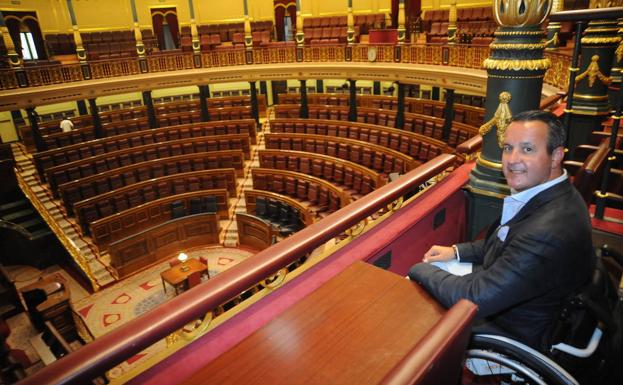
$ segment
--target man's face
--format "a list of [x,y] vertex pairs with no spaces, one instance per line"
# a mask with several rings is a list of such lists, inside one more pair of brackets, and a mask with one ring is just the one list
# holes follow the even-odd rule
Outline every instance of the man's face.
[[548,154],[547,147],[548,126],[543,122],[539,121],[515,121],[508,126],[502,153],[503,172],[510,187],[517,192],[522,191],[546,182],[559,176],[561,171],[559,166],[564,154],[562,147],[556,148],[552,154]]

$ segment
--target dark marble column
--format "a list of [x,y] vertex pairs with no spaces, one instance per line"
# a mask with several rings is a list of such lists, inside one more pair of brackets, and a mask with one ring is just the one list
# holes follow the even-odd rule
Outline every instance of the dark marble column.
[[156,116],[155,109],[153,104],[153,100],[151,95],[151,91],[143,91],[142,93],[143,103],[147,108],[149,126],[153,129],[154,128],[158,128],[159,126]]
[[253,81],[249,83],[250,85],[250,98],[251,104],[252,116],[255,120],[258,128],[262,126],[261,125],[259,119],[259,111],[257,95],[257,90],[256,83]]
[[306,80],[300,80],[300,96],[301,100],[300,107],[300,117],[303,118],[307,119],[309,116],[307,93]]
[[209,86],[207,85],[199,85],[198,88],[199,88],[200,102],[201,116],[201,121],[206,122],[210,121],[210,116],[208,106],[208,100],[210,95]]
[[26,108],[27,115],[29,120],[33,138],[34,142],[37,152],[44,151],[48,149],[42,137],[42,135],[39,129],[38,122],[38,115],[34,107],[29,107],[31,108]]
[[95,137],[98,138],[102,138],[105,136],[103,130],[100,117],[99,115],[97,103],[95,98],[88,99],[88,100],[91,112],[92,120],[94,128]]
[[405,85],[401,83],[397,82],[398,89],[397,102],[397,111],[396,118],[395,127],[401,129],[404,127],[405,107]]
[[348,79],[349,85],[349,121],[354,122],[358,121],[357,120],[357,110],[356,87],[356,80]]

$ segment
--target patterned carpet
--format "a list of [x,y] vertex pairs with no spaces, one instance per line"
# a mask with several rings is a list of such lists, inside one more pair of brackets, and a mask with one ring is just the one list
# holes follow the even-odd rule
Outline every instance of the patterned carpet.
[[[168,286],[165,294],[160,276],[160,272],[165,270],[169,267],[168,262],[163,262],[136,275],[120,282],[93,295],[73,303],[74,310],[80,315],[95,338],[99,337],[130,320],[150,310],[174,296],[174,291],[172,287]],[[209,270],[211,277],[225,270],[252,255],[252,253],[241,249],[217,247],[215,248],[205,248],[186,252],[190,258],[207,257]],[[165,347],[165,342],[161,341],[108,372],[108,377],[112,379],[121,375]]]

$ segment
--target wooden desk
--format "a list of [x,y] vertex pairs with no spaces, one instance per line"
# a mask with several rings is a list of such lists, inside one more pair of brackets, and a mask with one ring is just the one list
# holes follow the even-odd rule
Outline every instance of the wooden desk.
[[165,282],[169,284],[174,287],[176,295],[179,294],[178,290],[180,285],[184,283],[187,280],[188,276],[194,272],[200,271],[201,272],[207,271],[207,266],[198,260],[194,258],[190,258],[183,264],[188,267],[188,270],[182,272],[182,265],[180,264],[174,266],[160,273],[161,277],[164,291],[166,294],[166,287]]
[[416,344],[422,341],[446,311],[416,284],[402,277],[362,262],[356,262],[260,329],[220,356],[186,380],[183,384],[246,384],[286,385],[297,384],[378,384]]

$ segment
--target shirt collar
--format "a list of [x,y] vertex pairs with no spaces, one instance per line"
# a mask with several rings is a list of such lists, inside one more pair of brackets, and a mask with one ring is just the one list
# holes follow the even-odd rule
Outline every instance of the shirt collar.
[[517,192],[511,189],[511,194],[508,198],[521,202],[525,204],[531,199],[539,193],[557,184],[562,182],[568,178],[566,169],[563,169],[563,173],[558,177],[549,181],[520,192]]

